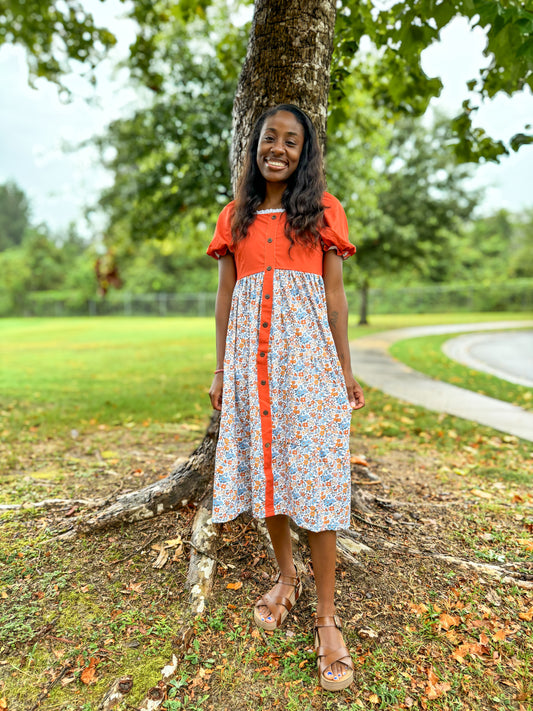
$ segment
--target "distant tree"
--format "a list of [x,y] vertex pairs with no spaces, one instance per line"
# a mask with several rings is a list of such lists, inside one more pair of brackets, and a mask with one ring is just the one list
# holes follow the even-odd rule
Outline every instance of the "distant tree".
[[511,253],[509,263],[509,274],[514,277],[526,277],[533,278],[533,207],[517,216],[513,222],[513,233],[511,243]]
[[[379,176],[376,199],[363,229],[354,237],[358,248],[356,270],[350,272],[361,288],[361,303],[360,324],[367,324],[367,294],[373,278],[386,276],[391,283],[405,270],[432,281],[441,281],[444,277],[443,265],[446,261],[451,236],[461,234],[463,225],[470,217],[480,195],[464,184],[470,170],[465,166],[458,165],[450,143],[450,124],[442,117],[431,127],[426,127],[419,119],[405,118],[395,124],[384,152],[374,159],[374,169]],[[360,200],[358,194],[344,197],[348,210],[352,209],[351,202]]]
[[29,225],[30,206],[26,195],[22,189],[17,186],[15,182],[9,181],[3,185],[0,185],[0,251],[16,246],[21,244],[26,230]]
[[161,39],[157,47],[158,66],[160,71],[160,90],[129,118],[114,121],[104,134],[96,139],[104,165],[114,173],[114,184],[102,193],[100,204],[110,218],[111,240],[170,240],[190,252],[196,243],[196,255],[203,253],[205,240],[194,239],[208,223],[210,232],[219,209],[231,198],[229,147],[231,138],[231,115],[234,96],[242,60],[246,49],[247,28],[232,27],[226,8],[207,18],[196,18],[187,24],[175,17],[170,35]]

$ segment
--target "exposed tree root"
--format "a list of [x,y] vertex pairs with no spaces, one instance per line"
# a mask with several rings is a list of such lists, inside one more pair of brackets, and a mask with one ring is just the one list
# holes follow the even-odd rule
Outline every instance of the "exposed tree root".
[[382,547],[404,554],[431,558],[435,560],[439,560],[464,569],[470,569],[486,575],[503,583],[510,583],[525,589],[533,589],[533,575],[510,570],[503,566],[462,559],[455,556],[428,551],[423,551],[405,546],[397,545],[388,541],[382,540]]
[[213,472],[220,413],[215,411],[212,416],[203,440],[187,460],[179,463],[168,476],[141,489],[120,495],[109,505],[108,501],[94,514],[90,518],[78,517],[70,528],[58,534],[57,539],[71,539],[81,534],[88,534],[97,530],[102,530],[126,523],[133,523],[152,518],[177,509],[190,501],[195,501],[201,498],[210,484]]
[[31,502],[19,504],[0,504],[0,511],[15,510],[26,510],[38,508],[52,508],[67,507],[82,506],[86,508],[94,508],[100,506],[105,502],[101,499],[48,499],[37,502]]
[[191,541],[192,548],[186,585],[189,592],[189,604],[191,612],[194,616],[200,615],[204,612],[206,600],[211,591],[216,570],[215,545],[218,534],[218,526],[212,522],[212,494],[208,493],[199,504],[193,523]]

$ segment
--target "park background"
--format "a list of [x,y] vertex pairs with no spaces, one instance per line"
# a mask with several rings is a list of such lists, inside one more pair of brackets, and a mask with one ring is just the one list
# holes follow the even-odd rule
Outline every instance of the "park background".
[[[217,577],[209,608],[188,627],[186,580],[194,504],[150,521],[66,540],[56,539],[91,501],[103,502],[164,477],[201,442],[210,414],[207,392],[214,363],[214,299],[217,265],[205,255],[219,210],[232,197],[229,152],[233,101],[250,31],[251,3],[166,3],[153,7],[104,2],[85,5],[120,41],[85,79],[86,66],[76,62],[62,75],[40,44],[29,49],[30,78],[38,89],[27,89],[26,33],[43,31],[25,13],[16,42],[2,34],[2,92],[21,101],[4,104],[0,196],[1,471],[5,507],[63,498],[64,505],[2,511],[0,699],[4,708],[96,709],[118,675],[132,676],[133,689],[121,706],[138,708],[176,650],[180,664],[163,691],[162,708],[334,708],[531,709],[532,596],[511,574],[531,575],[531,444],[513,436],[410,405],[367,387],[368,406],[352,425],[354,481],[378,496],[355,526],[365,543],[351,567],[342,559],[339,585],[349,644],[356,654],[357,684],[339,698],[317,690],[309,630],[313,599],[308,592],[288,629],[263,637],[250,626],[248,610],[272,568],[262,538],[246,521],[225,528],[217,550]],[[533,205],[528,187],[532,149],[527,133],[533,98],[524,77],[531,79],[531,47],[525,46],[526,70],[514,56],[512,42],[496,50],[513,71],[484,96],[465,86],[491,58],[478,55],[487,38],[475,14],[452,19],[460,4],[441,23],[449,45],[439,51],[427,36],[428,76],[456,67],[440,99],[431,99],[425,75],[415,75],[408,96],[389,96],[402,67],[387,65],[371,40],[337,46],[332,75],[327,148],[328,187],[344,204],[359,255],[345,265],[351,339],[402,326],[530,318],[533,293]],[[531,389],[476,372],[448,360],[440,351],[442,336],[397,344],[393,355],[437,378],[531,409]],[[488,3],[504,23],[509,28],[521,3]],[[414,18],[432,12],[430,3],[413,4]],[[465,60],[470,42],[477,47],[478,59]],[[494,565],[481,572],[464,561]],[[499,102],[497,118],[483,111]],[[422,52],[415,35],[411,52]],[[336,37],[347,31],[340,18]],[[451,559],[431,560],[430,551]]]

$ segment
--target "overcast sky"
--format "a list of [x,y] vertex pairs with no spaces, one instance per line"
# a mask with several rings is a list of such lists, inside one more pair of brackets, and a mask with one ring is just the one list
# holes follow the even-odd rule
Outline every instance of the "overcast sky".
[[[95,94],[85,81],[74,76],[69,78],[68,85],[77,95],[71,104],[62,104],[55,87],[44,80],[37,81],[37,90],[29,88],[25,55],[21,49],[3,45],[0,50],[0,184],[9,179],[15,180],[30,197],[35,222],[44,221],[54,229],[65,228],[71,219],[77,221],[84,232],[88,230],[81,220],[82,207],[96,198],[100,189],[110,183],[110,176],[99,166],[96,152],[89,148],[73,153],[63,151],[64,142],[75,143],[99,132],[113,119],[128,114],[139,98],[126,84],[127,71],[113,73],[114,61],[125,56],[129,43],[134,39],[134,23],[123,18],[124,6],[116,0],[89,0],[83,4],[91,9],[97,22],[112,29],[119,41],[109,58],[98,67],[97,106],[88,105],[83,98]],[[458,113],[466,94],[465,82],[476,77],[480,66],[486,61],[481,54],[484,44],[483,31],[472,31],[465,20],[457,19],[442,33],[441,42],[429,48],[423,55],[423,65],[427,74],[440,76],[444,82],[443,94],[432,103],[451,114]],[[502,207],[517,210],[532,205],[533,144],[502,160],[500,165],[488,164],[476,168],[475,184],[487,186],[484,210]],[[500,97],[480,107],[475,120],[494,137],[508,139],[513,133],[523,130],[525,124],[533,121],[533,97],[529,90],[512,98]]]

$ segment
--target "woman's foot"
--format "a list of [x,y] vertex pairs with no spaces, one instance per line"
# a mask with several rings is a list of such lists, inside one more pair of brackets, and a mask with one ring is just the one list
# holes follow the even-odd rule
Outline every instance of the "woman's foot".
[[353,664],[349,651],[345,646],[341,631],[342,627],[340,619],[335,615],[316,618],[314,633],[315,639],[315,649],[318,657],[317,662],[321,686],[326,689],[332,691],[342,690],[351,684],[353,680]]
[[260,627],[267,630],[272,630],[278,628],[283,622],[299,597],[301,593],[301,583],[298,576],[284,576],[279,574],[272,589],[259,599],[256,604],[254,610],[254,619],[256,624]]

